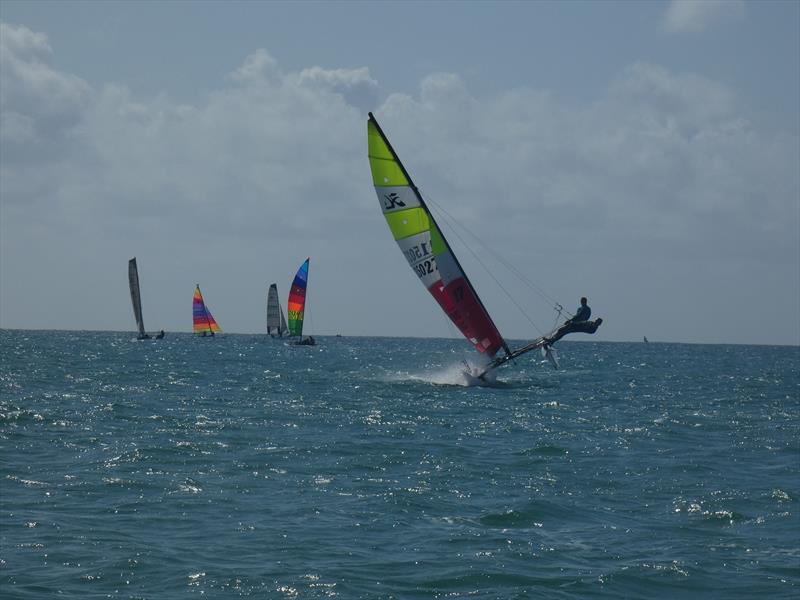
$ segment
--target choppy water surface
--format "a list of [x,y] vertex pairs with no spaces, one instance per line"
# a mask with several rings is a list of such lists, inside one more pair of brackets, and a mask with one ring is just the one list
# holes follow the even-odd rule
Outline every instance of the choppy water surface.
[[296,347],[261,336],[227,335],[205,340],[175,333],[160,341],[137,342],[120,333],[1,331],[0,340],[0,592],[6,598],[87,597],[160,598],[188,595],[288,598],[675,598],[794,598],[800,594],[800,349],[792,347],[561,343],[562,371],[555,372],[535,356],[504,369],[494,387],[464,387],[458,369],[465,347],[458,341],[384,338],[319,338],[317,347]]

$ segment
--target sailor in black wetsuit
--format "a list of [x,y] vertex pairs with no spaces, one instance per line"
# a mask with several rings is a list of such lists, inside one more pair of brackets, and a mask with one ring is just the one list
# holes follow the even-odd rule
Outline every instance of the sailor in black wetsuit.
[[602,322],[601,317],[593,321],[589,321],[591,314],[591,310],[587,303],[587,297],[582,297],[580,301],[580,305],[574,317],[566,321],[554,334],[551,338],[544,338],[545,345],[550,345],[561,339],[565,335],[576,332],[580,332],[593,334]]

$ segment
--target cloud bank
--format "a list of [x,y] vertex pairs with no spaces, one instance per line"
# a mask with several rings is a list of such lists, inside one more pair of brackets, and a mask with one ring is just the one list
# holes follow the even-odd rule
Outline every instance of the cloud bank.
[[[146,98],[115,82],[96,89],[76,75],[57,70],[45,35],[2,23],[1,120],[0,321],[3,327],[124,329],[132,324],[124,270],[129,257],[138,255],[148,327],[189,330],[189,297],[197,282],[224,330],[248,332],[263,331],[264,296],[269,283],[276,280],[283,295],[296,267],[310,255],[312,308],[319,333],[448,335],[450,331],[397,250],[381,218],[366,159],[366,110],[372,108],[423,193],[487,243],[486,249],[461,232],[472,248],[457,251],[490,308],[507,302],[480,265],[496,253],[564,303],[587,293],[611,324],[606,339],[639,339],[642,328],[653,338],[719,341],[793,341],[798,324],[747,316],[763,297],[788,311],[798,292],[798,135],[757,129],[741,111],[734,90],[695,74],[672,72],[656,64],[632,63],[590,104],[572,106],[547,90],[522,87],[479,100],[456,73],[431,73],[413,92],[388,90],[365,68],[327,70],[314,66],[286,73],[266,49],[257,50],[231,69],[230,83],[191,103],[176,103],[166,96]],[[518,280],[506,286],[515,297],[535,301],[530,310],[538,326],[550,327],[551,310]],[[497,322],[510,338],[534,334],[528,322],[512,309],[497,308]],[[54,288],[67,300],[55,315],[48,299]],[[708,322],[711,317],[740,323],[731,330]]]

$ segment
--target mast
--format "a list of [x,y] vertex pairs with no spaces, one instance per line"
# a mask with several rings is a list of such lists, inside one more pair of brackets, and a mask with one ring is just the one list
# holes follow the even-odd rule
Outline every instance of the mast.
[[283,337],[284,333],[288,333],[288,327],[286,321],[279,298],[278,299],[278,308],[279,312],[280,322],[278,330],[279,337]]
[[[375,127],[406,179],[415,196],[428,215],[428,217],[437,229],[440,237],[453,259],[455,263],[463,275],[465,281],[471,290],[486,318],[499,335],[499,330],[495,324],[477,292],[460,263],[457,257],[423,198],[413,180],[400,159],[372,113],[369,111],[368,116],[370,121]],[[508,356],[511,352],[504,338],[500,335],[502,347]]]
[[307,257],[306,261],[308,266],[306,272],[306,287],[304,293],[303,319],[301,326],[300,341],[302,341],[302,331],[304,327],[305,319],[305,313],[307,312],[308,300],[308,289],[310,269],[310,257]]

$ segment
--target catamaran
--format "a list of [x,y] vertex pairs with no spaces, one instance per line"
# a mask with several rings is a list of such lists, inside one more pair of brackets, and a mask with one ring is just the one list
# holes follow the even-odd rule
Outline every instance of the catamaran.
[[298,270],[292,284],[289,294],[287,307],[288,315],[288,324],[289,336],[298,337],[297,345],[315,345],[314,337],[310,336],[304,339],[302,336],[306,301],[310,258],[307,258]]
[[128,264],[129,286],[135,319],[138,331],[137,339],[140,340],[150,339],[151,336],[146,333],[143,322],[141,301],[137,262],[135,257],[130,259]]
[[267,299],[267,335],[282,337],[288,333],[288,329],[285,317],[280,303],[276,284],[272,283],[269,288]]
[[209,336],[213,336],[218,333],[221,333],[221,330],[205,304],[198,283],[193,296],[193,333],[203,337]]
[[559,367],[548,339],[549,334],[537,338],[521,348],[511,349],[500,333],[426,204],[422,196],[373,115],[369,112],[368,127],[368,154],[375,190],[388,226],[410,266],[449,318],[478,351],[489,359],[488,365],[474,369],[468,367],[467,374],[483,379],[490,372],[511,360],[534,350],[542,349],[552,366]]

